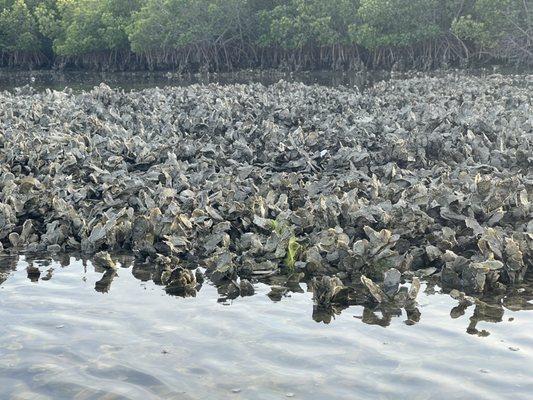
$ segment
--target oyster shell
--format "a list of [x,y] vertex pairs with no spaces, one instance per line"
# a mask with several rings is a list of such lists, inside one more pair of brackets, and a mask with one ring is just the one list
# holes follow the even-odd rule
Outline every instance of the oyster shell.
[[[362,92],[347,88],[328,88],[281,81],[273,85],[249,84],[157,88],[126,92],[101,85],[90,91],[0,92],[0,120],[0,252],[30,251],[83,252],[96,255],[95,262],[110,270],[114,261],[99,252],[132,251],[140,262],[154,263],[154,280],[166,279],[183,260],[204,267],[215,284],[231,286],[232,295],[241,290],[239,279],[256,279],[303,272],[316,279],[317,303],[335,303],[340,293],[334,275],[349,285],[361,285],[361,274],[376,301],[398,296],[411,299],[417,290],[414,279],[412,291],[398,289],[398,274],[441,276],[442,285],[478,294],[522,281],[533,261],[532,98],[524,77],[489,76],[477,77],[455,73],[433,77],[421,75],[376,84]],[[28,118],[31,106],[47,111],[42,118]],[[181,286],[195,286],[192,277],[180,270],[189,283]],[[101,288],[115,276],[109,273]]]

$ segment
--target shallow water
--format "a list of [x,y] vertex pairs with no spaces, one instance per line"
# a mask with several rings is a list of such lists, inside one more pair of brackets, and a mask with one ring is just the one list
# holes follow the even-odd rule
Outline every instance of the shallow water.
[[198,83],[203,84],[213,83],[228,84],[234,84],[260,82],[266,85],[275,83],[282,79],[291,82],[302,82],[308,84],[317,84],[329,86],[336,86],[340,85],[363,88],[375,81],[387,79],[391,76],[387,73],[349,73],[325,71],[294,73],[286,73],[270,71],[263,72],[257,71],[243,71],[236,73],[227,73],[203,75],[195,74],[176,74],[165,72],[116,72],[104,73],[84,71],[8,71],[0,69],[0,90],[10,90],[17,87],[28,85],[38,90],[50,89],[61,90],[67,87],[77,91],[82,90],[89,90],[103,82],[113,88],[128,90],[172,86],[185,86]]
[[[11,90],[17,87],[28,85],[39,91],[47,89],[62,90],[68,87],[76,91],[89,90],[103,82],[113,88],[128,90],[135,90],[155,87],[178,86],[185,86],[198,83],[203,84],[214,83],[225,84],[248,83],[259,82],[267,85],[275,83],[282,79],[286,81],[329,86],[343,86],[357,88],[361,90],[379,81],[390,79],[392,73],[384,71],[363,72],[351,71],[344,72],[338,71],[318,71],[291,73],[285,73],[277,71],[259,71],[255,70],[232,73],[225,73],[204,75],[194,74],[178,74],[166,72],[110,72],[78,71],[51,71],[47,70],[33,71],[16,71],[0,69],[0,90]],[[509,68],[469,69],[468,74],[486,76],[493,73],[511,74],[530,74],[530,70],[518,70]],[[426,74],[433,75],[448,74],[445,70]],[[393,77],[400,78],[411,74],[395,73]]]
[[[268,296],[269,286],[256,283],[256,296],[230,300],[220,299],[216,288],[206,282],[194,298],[171,297],[149,280],[150,272],[136,267],[120,268],[113,282],[97,283],[103,276],[90,264],[68,257],[54,261],[48,258],[32,259],[2,258],[0,270],[0,354],[0,399],[278,399],[289,398],[312,399],[398,399],[403,398],[430,399],[439,398],[528,399],[533,391],[533,319],[531,290],[521,290],[524,295],[488,312],[470,306],[462,316],[456,302],[437,287],[425,286],[418,302],[419,322],[406,324],[405,311],[380,321],[380,313],[358,306],[347,308],[328,324],[315,322],[311,294],[303,290],[274,303]],[[27,278],[28,261],[41,269],[39,280]]]

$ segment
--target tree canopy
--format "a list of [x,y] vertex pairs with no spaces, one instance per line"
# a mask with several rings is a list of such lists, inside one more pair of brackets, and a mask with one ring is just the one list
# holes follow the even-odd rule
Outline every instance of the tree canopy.
[[0,0],[0,65],[55,65],[66,66],[79,63],[97,68],[166,68],[226,70],[245,67],[342,68],[353,66],[355,61],[370,67],[389,67],[400,61],[412,67],[435,67],[445,63],[469,61],[473,59],[496,60],[518,64],[533,64],[533,6],[529,0],[231,0]]

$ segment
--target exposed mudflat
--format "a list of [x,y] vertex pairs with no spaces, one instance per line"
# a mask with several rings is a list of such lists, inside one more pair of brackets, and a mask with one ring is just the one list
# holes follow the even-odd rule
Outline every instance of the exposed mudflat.
[[170,294],[193,295],[205,272],[230,298],[253,293],[253,282],[275,279],[274,296],[284,297],[301,279],[308,279],[318,308],[329,310],[351,304],[388,303],[414,310],[421,278],[435,279],[462,303],[476,302],[467,294],[506,293],[523,280],[533,261],[533,116],[532,77],[527,75],[476,77],[452,74],[438,77],[418,76],[378,83],[364,91],[281,82],[273,85],[205,85],[124,92],[102,85],[88,92],[56,91],[36,92],[28,87],[0,94],[0,239],[4,252],[79,252],[94,255],[93,262],[113,276],[118,265],[113,253],[127,250],[154,268],[154,282],[165,285]]

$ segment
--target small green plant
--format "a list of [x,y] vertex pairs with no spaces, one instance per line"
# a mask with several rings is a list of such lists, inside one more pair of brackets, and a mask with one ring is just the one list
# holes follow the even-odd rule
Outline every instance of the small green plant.
[[283,235],[284,232],[289,228],[285,222],[279,222],[276,220],[270,220],[271,227],[272,231],[276,232],[279,235]]
[[276,231],[276,233],[279,229],[279,225],[278,221],[271,219],[270,222],[271,227],[272,231]]
[[293,236],[289,240],[287,248],[287,253],[285,259],[285,264],[290,271],[294,271],[295,264],[302,251],[302,245],[298,243],[297,238]]

